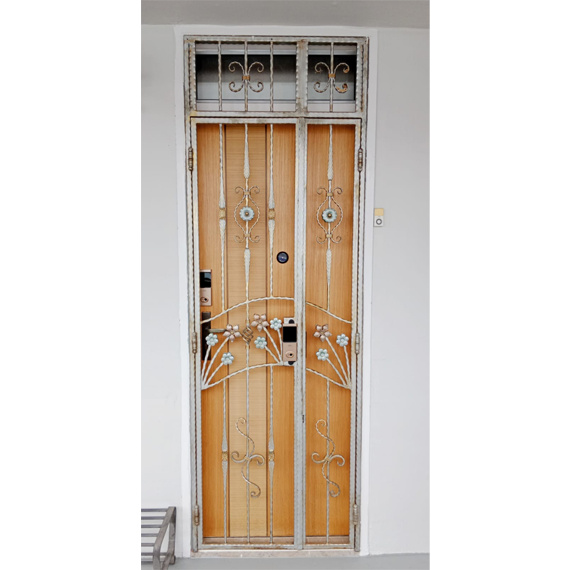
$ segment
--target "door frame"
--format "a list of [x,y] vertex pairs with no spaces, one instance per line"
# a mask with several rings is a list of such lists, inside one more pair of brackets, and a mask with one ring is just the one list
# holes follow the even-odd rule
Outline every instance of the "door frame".
[[[274,27],[270,28],[255,26],[237,28],[216,26],[174,26],[175,48],[175,110],[176,122],[179,250],[181,353],[182,372],[181,376],[182,394],[191,395],[190,368],[192,340],[188,333],[189,329],[190,301],[194,300],[192,276],[188,274],[189,254],[192,250],[192,234],[187,216],[186,185],[186,146],[183,80],[183,35],[241,35],[245,33],[254,35],[319,36],[338,36],[368,37],[369,42],[368,107],[368,121],[362,125],[362,136],[366,138],[366,149],[362,174],[361,220],[369,219],[373,214],[373,183],[366,184],[366,180],[374,180],[374,160],[366,161],[366,155],[375,156],[377,61],[377,31],[373,29],[328,27]],[[359,364],[358,400],[369,402],[370,384],[370,338],[371,320],[369,311],[364,311],[362,307],[371,305],[372,243],[372,224],[359,223],[359,238],[363,244],[358,271],[361,290],[356,320],[360,329],[362,341],[358,360]],[[189,397],[183,397],[181,402],[182,412],[181,464],[182,472],[181,542],[184,556],[191,556],[190,539],[193,534],[191,499],[197,480],[192,475],[194,450],[193,445],[192,426],[196,425]],[[358,420],[352,434],[360,443],[361,454],[356,475],[351,475],[351,481],[355,486],[354,494],[361,506],[360,517],[360,536],[354,539],[355,548],[363,555],[368,554],[369,434],[370,410],[366,404],[356,416]],[[335,119],[302,118],[289,120],[272,116],[242,118],[239,122],[277,123],[282,122],[296,123],[304,126],[313,123],[334,124]],[[209,121],[214,123],[231,122],[220,116]],[[314,547],[294,544],[294,549]],[[338,121],[344,124],[350,124],[350,120],[345,118]],[[300,501],[304,504],[302,493],[297,493]],[[351,469],[356,468],[357,462],[352,460]],[[200,550],[208,552],[209,544]],[[235,555],[241,555],[237,548]],[[313,548],[321,549],[321,544]]]

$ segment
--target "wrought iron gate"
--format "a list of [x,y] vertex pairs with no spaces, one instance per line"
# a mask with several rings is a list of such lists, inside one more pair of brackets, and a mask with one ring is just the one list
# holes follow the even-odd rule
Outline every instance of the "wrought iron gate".
[[[368,43],[367,38],[213,37],[185,37],[185,112],[187,164],[189,339],[191,345],[192,549],[287,548],[359,548],[361,370],[363,211]],[[294,323],[297,333],[296,344],[288,336]]]

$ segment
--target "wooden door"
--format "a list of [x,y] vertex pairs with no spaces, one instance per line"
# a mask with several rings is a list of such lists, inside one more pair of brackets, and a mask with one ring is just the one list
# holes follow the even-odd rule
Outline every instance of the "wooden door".
[[[194,263],[211,278],[211,294],[206,294],[199,307],[200,393],[197,436],[202,545],[230,547],[350,547],[354,542],[352,510],[355,499],[355,350],[353,346],[356,319],[358,239],[358,194],[355,159],[360,131],[354,124],[215,124],[198,122],[195,126],[196,148],[197,226]],[[298,315],[299,361],[293,366],[282,357],[283,323]],[[301,132],[307,159],[301,164],[297,153]],[[296,187],[300,167],[307,184]],[[304,228],[295,225],[305,218]],[[305,244],[299,254],[297,243]]]
[[353,254],[355,244],[353,211],[354,207],[355,137],[355,125],[322,125],[310,124],[307,132],[306,243],[306,281],[305,285],[307,345],[306,358],[306,544],[332,544],[345,545],[350,543],[351,471],[351,401],[353,380],[351,350],[354,288],[353,283],[355,258]]
[[[203,540],[205,544],[293,544],[294,531],[294,368],[283,363],[281,352],[282,325],[285,317],[294,317],[295,203],[295,125],[198,124],[196,129],[199,226],[199,269],[211,270],[211,306],[200,306],[202,328],[201,459]],[[289,260],[285,263],[276,262],[278,252],[287,252]]]

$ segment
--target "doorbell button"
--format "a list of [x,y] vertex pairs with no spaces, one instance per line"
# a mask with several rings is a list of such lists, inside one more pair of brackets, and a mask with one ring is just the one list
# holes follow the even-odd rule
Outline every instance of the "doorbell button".
[[374,215],[374,227],[382,227],[383,225],[384,208],[375,208]]

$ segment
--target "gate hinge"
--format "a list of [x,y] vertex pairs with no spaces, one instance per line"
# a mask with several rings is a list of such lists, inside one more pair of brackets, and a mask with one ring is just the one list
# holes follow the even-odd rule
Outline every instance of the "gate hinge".
[[195,355],[197,352],[197,335],[194,331],[192,334],[192,335],[191,343],[192,351]]
[[193,522],[195,526],[199,526],[200,522],[200,511],[198,506],[197,505],[194,507],[193,518]]
[[360,352],[360,334],[358,333],[356,333],[355,338],[355,353],[358,355]]
[[363,150],[361,147],[358,151],[358,171],[361,172],[363,168]]
[[189,171],[193,171],[193,148],[189,148],[188,151],[188,169]]
[[352,512],[352,524],[355,525],[359,525],[360,523],[360,509],[358,504],[354,502]]

